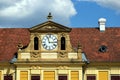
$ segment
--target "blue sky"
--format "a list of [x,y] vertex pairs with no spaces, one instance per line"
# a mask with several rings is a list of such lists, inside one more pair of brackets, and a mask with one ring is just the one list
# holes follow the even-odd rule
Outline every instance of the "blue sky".
[[70,25],[77,27],[97,27],[98,25],[98,19],[102,17],[106,18],[107,19],[106,26],[109,27],[120,27],[120,15],[119,11],[117,14],[117,10],[111,9],[113,8],[105,7],[103,6],[105,5],[100,5],[95,2],[88,1],[84,1],[86,0],[80,2],[73,0],[75,2],[73,2],[75,6],[76,12],[77,10],[77,15],[75,15],[75,16],[71,18],[71,22],[72,24]]
[[36,25],[44,22],[47,21],[46,16],[47,16],[49,12],[51,12],[53,16],[53,21],[69,27],[75,28],[78,27],[85,27],[89,28],[94,27],[98,27],[98,19],[102,17],[106,18],[107,21],[106,24],[107,27],[120,27],[120,0],[0,0],[0,28],[29,28]]

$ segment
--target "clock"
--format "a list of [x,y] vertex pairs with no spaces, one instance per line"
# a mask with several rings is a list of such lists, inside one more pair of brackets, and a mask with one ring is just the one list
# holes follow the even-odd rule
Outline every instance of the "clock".
[[47,50],[52,50],[56,48],[58,43],[57,41],[57,37],[55,35],[51,34],[46,34],[48,35],[43,36],[42,43],[43,48]]

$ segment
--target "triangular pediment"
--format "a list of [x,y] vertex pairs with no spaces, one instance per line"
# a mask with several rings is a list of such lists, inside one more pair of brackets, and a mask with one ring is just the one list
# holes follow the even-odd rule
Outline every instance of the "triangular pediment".
[[39,25],[33,26],[31,29],[30,27],[30,32],[70,32],[71,30],[71,28],[69,28],[60,24],[56,23],[52,21],[48,21],[41,24],[37,24]]

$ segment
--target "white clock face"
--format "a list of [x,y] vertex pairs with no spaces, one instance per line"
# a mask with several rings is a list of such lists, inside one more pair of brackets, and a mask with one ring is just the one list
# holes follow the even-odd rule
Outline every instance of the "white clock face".
[[42,40],[42,44],[43,48],[48,50],[52,50],[56,48],[58,43],[57,44],[57,39],[55,35],[49,34],[48,34],[44,36]]

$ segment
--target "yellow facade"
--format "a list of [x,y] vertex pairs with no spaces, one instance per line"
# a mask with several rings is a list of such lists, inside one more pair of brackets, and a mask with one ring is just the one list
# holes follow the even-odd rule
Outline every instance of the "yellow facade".
[[2,77],[2,72],[0,70],[0,80],[3,80],[1,79]]
[[[111,80],[111,75],[114,75],[119,76],[120,74],[120,67],[116,67],[112,66],[107,68],[109,69],[101,69],[97,67],[94,66],[94,67],[89,68],[85,70],[85,74],[83,74],[81,69],[76,67],[76,70],[75,68],[71,69],[73,68],[67,68],[67,70],[62,68],[61,70],[58,70],[57,66],[56,68],[48,67],[50,68],[47,68],[41,67],[41,69],[35,70],[32,71],[32,74],[29,66],[28,64],[28,67],[24,68],[24,65],[22,68],[18,68],[18,69],[16,72],[14,68],[13,72],[15,73],[11,74],[13,76],[13,80],[31,80],[31,76],[33,75],[37,75],[40,76],[40,80],[49,80],[47,79],[52,80],[58,80],[58,76],[60,75],[64,75],[66,76],[67,74],[68,80],[83,80],[83,76],[84,78],[84,80],[87,80],[87,76],[89,75],[97,77],[96,78],[96,80]],[[6,75],[6,72],[4,72],[8,70],[3,71],[2,69],[0,72],[0,79],[3,80],[4,80],[4,75]],[[17,76],[15,79],[15,75],[17,74]],[[104,65],[103,67],[105,67]],[[24,71],[25,70],[27,71]],[[38,71],[40,72],[37,72]]]

